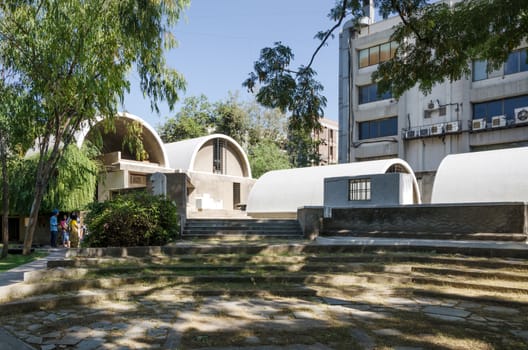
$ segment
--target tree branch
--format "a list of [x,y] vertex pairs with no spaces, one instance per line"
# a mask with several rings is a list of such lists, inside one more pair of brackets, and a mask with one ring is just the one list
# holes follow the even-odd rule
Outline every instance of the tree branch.
[[306,68],[310,68],[314,61],[316,56],[320,50],[325,44],[328,39],[336,29],[340,27],[343,20],[346,16],[346,12],[347,0],[343,0],[342,9],[338,22],[329,30],[323,39],[320,44],[314,52],[309,63]]

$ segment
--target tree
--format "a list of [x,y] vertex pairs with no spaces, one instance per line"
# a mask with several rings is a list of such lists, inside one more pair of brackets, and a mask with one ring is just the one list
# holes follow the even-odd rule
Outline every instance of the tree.
[[250,147],[248,156],[252,171],[253,178],[258,178],[267,172],[273,170],[286,169],[291,167],[287,153],[279,147],[276,143],[269,139],[265,139],[260,142]]
[[221,101],[215,104],[214,120],[215,130],[217,133],[221,133],[231,137],[241,145],[247,149],[247,143],[249,132],[249,114],[242,104],[237,99],[237,94],[231,94],[226,101]]
[[180,111],[173,118],[169,118],[162,126],[158,127],[158,132],[162,140],[166,143],[180,141],[186,139],[199,137],[207,135],[209,130],[213,128],[214,113],[213,108],[205,95],[200,95],[186,98]]
[[249,143],[250,147],[257,144],[263,140],[269,140],[275,142],[281,149],[286,142],[287,128],[287,120],[286,115],[276,108],[274,109],[264,108],[255,101],[248,102],[245,107],[249,116],[250,123],[249,130]]
[[[102,164],[95,160],[98,154],[97,150],[86,145],[81,150],[75,145],[70,145],[64,151],[63,157],[59,160],[58,166],[44,193],[41,208],[50,213],[54,208],[59,208],[64,211],[72,211],[81,209],[93,201]],[[10,210],[21,215],[28,215],[33,201],[33,188],[39,155],[34,155],[20,160],[11,166],[10,177],[10,191],[13,195],[10,200],[11,206]]]
[[422,92],[429,93],[434,85],[447,80],[454,81],[471,74],[470,65],[471,60],[487,60],[490,70],[498,68],[507,59],[510,52],[521,44],[528,34],[528,2],[521,0],[506,1],[496,0],[466,0],[451,5],[441,2],[429,5],[426,1],[393,1],[385,0],[379,2],[381,12],[385,17],[392,13],[397,13],[402,21],[391,38],[398,43],[398,48],[393,59],[383,63],[373,75],[373,79],[378,82],[379,92],[391,90],[394,96],[398,97],[417,84]]
[[[396,13],[401,19],[401,24],[397,26],[391,38],[398,46],[393,58],[380,64],[377,71],[371,77],[378,85],[378,93],[390,92],[397,98],[416,84],[423,93],[429,93],[434,85],[447,79],[454,81],[470,74],[470,61],[475,60],[487,60],[490,71],[497,68],[505,61],[512,50],[522,44],[528,34],[528,2],[524,0],[503,1],[499,0],[463,0],[452,5],[442,2],[430,4],[431,0],[371,0],[384,18]],[[327,16],[336,23],[329,29],[315,34],[321,41],[307,65],[293,71],[289,66],[293,53],[289,47],[276,43],[274,48],[262,48],[259,61],[254,63],[254,70],[243,84],[251,91],[257,90],[257,101],[263,105],[292,111],[292,121],[289,128],[291,150],[301,146],[307,138],[310,127],[317,125],[318,109],[325,106],[321,85],[313,79],[315,73],[311,68],[317,54],[345,20],[351,19],[359,29],[361,19],[368,14],[365,0],[339,0]],[[304,85],[304,93],[297,97],[298,87]],[[305,160],[298,159],[296,166],[304,165]],[[299,106],[304,106],[306,110],[299,112]],[[315,145],[306,144],[308,150]],[[304,84],[297,83],[304,78]]]
[[10,165],[21,155],[16,153],[18,150],[27,148],[30,143],[33,139],[31,130],[26,130],[22,128],[20,123],[17,122],[17,117],[20,112],[19,103],[18,105],[20,91],[17,86],[9,86],[5,83],[11,78],[3,70],[3,78],[0,84],[0,169],[2,176],[2,190],[0,194],[2,201],[2,241],[3,247],[0,258],[5,258],[8,254],[9,230],[8,221],[10,209],[9,172]]
[[50,178],[55,171],[65,148],[73,141],[75,132],[85,123],[95,120],[96,116],[112,118],[130,85],[127,77],[131,68],[136,67],[139,76],[141,89],[151,98],[151,108],[158,110],[158,103],[165,99],[171,109],[177,100],[179,91],[185,87],[183,77],[176,71],[165,66],[164,49],[174,47],[175,40],[168,33],[169,28],[178,20],[181,10],[189,4],[189,0],[169,0],[151,1],[129,0],[96,0],[78,1],[56,0],[13,0],[0,3],[0,61],[5,69],[14,72],[12,84],[20,85],[25,94],[22,102],[27,112],[17,120],[29,130],[34,130],[38,136],[37,147],[39,155],[29,222],[26,231],[23,254],[29,254],[41,203]]
[[[265,48],[261,50],[260,59],[254,63],[254,72],[250,73],[249,78],[242,84],[253,92],[258,87],[256,94],[256,100],[264,106],[271,108],[278,108],[283,112],[291,112],[288,125],[288,141],[290,150],[297,150],[292,158],[292,163],[298,167],[311,165],[311,160],[319,157],[317,148],[306,142],[310,138],[312,133],[321,129],[319,120],[323,115],[323,109],[326,105],[326,98],[322,95],[323,87],[315,78],[316,72],[308,66],[302,66],[296,71],[289,69],[290,64],[294,57],[293,53],[290,48],[277,41],[273,48]],[[298,157],[297,154],[307,154],[306,157]],[[306,145],[309,147],[304,149],[297,149]]]

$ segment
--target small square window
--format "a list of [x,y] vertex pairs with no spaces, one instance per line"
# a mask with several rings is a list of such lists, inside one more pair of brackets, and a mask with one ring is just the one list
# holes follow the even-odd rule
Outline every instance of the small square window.
[[366,201],[371,199],[371,178],[365,178],[363,179],[355,179],[349,180],[349,201]]

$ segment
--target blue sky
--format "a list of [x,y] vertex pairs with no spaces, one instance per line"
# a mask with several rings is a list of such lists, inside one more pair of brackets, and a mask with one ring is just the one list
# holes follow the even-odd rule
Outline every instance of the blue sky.
[[[261,48],[273,46],[274,42],[279,41],[291,47],[295,55],[294,68],[308,63],[319,42],[313,37],[319,30],[328,29],[333,25],[327,15],[335,0],[192,0],[191,5],[173,31],[180,45],[166,54],[168,65],[178,70],[184,75],[187,82],[187,90],[181,99],[191,96],[206,95],[210,102],[225,100],[230,92],[239,92],[240,101],[249,100],[253,98],[241,85],[253,68],[253,64],[259,57]],[[334,39],[320,51],[313,66],[318,73],[317,79],[326,87],[324,93],[328,100],[324,116],[337,121],[338,101],[338,30]],[[168,116],[172,116],[180,109],[180,103],[171,113],[166,105],[162,104],[159,115],[151,111],[149,101],[144,99],[138,87],[138,78],[136,73],[131,73],[131,93],[126,97],[123,109],[142,118],[154,127],[163,124]]]

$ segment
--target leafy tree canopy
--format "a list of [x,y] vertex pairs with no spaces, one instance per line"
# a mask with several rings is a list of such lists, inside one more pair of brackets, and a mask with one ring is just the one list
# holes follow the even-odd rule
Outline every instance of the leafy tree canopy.
[[287,153],[279,147],[276,143],[269,139],[265,139],[260,142],[250,147],[248,156],[252,171],[253,178],[258,178],[265,173],[269,171],[290,168],[291,166]]
[[381,12],[385,17],[391,13],[397,13],[402,21],[391,38],[398,43],[398,49],[393,59],[381,64],[373,79],[378,82],[380,92],[391,90],[396,98],[417,84],[422,92],[429,93],[434,85],[445,80],[455,81],[470,74],[471,60],[487,59],[490,69],[498,68],[507,58],[509,53],[521,44],[528,34],[528,2],[521,0],[508,1],[496,0],[467,0],[456,3],[451,6],[442,2],[427,5],[427,1],[385,1],[379,1]]
[[158,127],[158,132],[161,138],[165,143],[174,142],[207,135],[209,130],[213,128],[214,118],[214,112],[213,107],[205,95],[186,97],[181,109],[174,117],[170,118],[162,125]]
[[[69,145],[59,163],[58,169],[47,186],[42,203],[43,210],[49,212],[55,208],[65,211],[80,210],[93,201],[100,169],[100,164],[94,159],[98,153],[94,148],[85,145],[81,150],[75,145]],[[29,215],[34,196],[35,170],[38,165],[38,156],[20,159],[10,167],[10,194],[11,211],[20,215]]]
[[4,82],[23,91],[21,105],[24,111],[16,121],[38,136],[39,161],[35,170],[35,188],[29,223],[24,244],[24,253],[29,254],[41,202],[49,181],[62,156],[62,150],[70,144],[83,123],[89,123],[99,116],[110,118],[116,115],[117,108],[129,87],[128,74],[133,67],[137,70],[141,89],[151,100],[151,107],[158,111],[158,103],[164,99],[171,109],[177,100],[179,90],[184,89],[184,78],[176,71],[165,66],[164,50],[175,46],[175,40],[170,34],[170,29],[179,18],[182,9],[189,5],[189,0],[164,0],[154,1],[132,0],[93,0],[81,1],[59,0],[11,0],[0,2],[0,64],[5,77]]
[[[528,2],[524,0],[466,0],[457,2],[451,6],[439,1],[431,4],[431,0],[373,0],[374,5],[384,19],[394,14],[401,18],[401,24],[396,27],[391,39],[397,43],[398,47],[394,58],[381,64],[372,79],[377,82],[379,93],[391,91],[394,97],[399,97],[407,90],[417,85],[423,93],[429,93],[435,84],[448,80],[456,80],[470,73],[470,61],[477,59],[487,59],[490,65],[489,69],[497,68],[514,48],[522,44],[528,33]],[[307,110],[314,110],[314,106],[324,107],[324,103],[317,103],[316,92],[322,92],[322,87],[314,81],[308,81],[314,94],[311,99],[296,99],[298,83],[302,76],[314,76],[311,66],[318,52],[343,24],[345,20],[353,20],[359,31],[359,20],[366,15],[365,0],[336,0],[336,4],[329,12],[328,17],[336,24],[331,28],[317,33],[315,37],[321,41],[307,65],[295,70],[289,66],[293,53],[289,47],[276,43],[274,48],[262,48],[260,59],[254,64],[254,71],[243,84],[250,90],[257,90],[257,100],[264,105],[290,109],[297,103],[306,105]],[[293,116],[305,114],[293,112]]]

